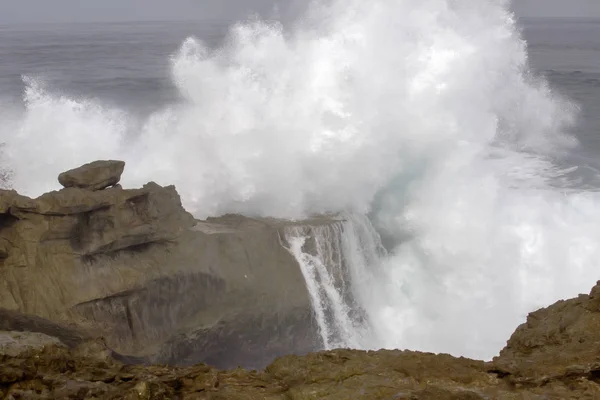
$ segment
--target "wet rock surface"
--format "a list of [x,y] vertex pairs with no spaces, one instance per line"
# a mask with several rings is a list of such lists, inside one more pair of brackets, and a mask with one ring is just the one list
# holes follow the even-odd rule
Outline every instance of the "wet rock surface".
[[418,352],[384,350],[372,352],[341,350],[314,353],[303,356],[288,356],[278,359],[261,371],[236,370],[220,371],[203,364],[187,367],[125,365],[115,360],[105,343],[100,340],[85,342],[73,347],[46,341],[37,347],[23,347],[21,351],[0,355],[0,393],[7,399],[240,399],[306,400],[329,399],[474,399],[592,399],[600,397],[600,330],[596,329],[600,316],[596,295],[600,289],[600,283],[592,290],[592,294],[561,302],[530,314],[528,321],[517,329],[500,355],[491,362],[486,362]]

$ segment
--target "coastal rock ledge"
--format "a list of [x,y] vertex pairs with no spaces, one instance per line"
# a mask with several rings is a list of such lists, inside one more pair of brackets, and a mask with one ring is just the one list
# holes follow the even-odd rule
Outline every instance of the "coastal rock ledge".
[[600,331],[599,282],[589,295],[582,295],[575,299],[560,302],[529,315],[527,322],[517,329],[500,355],[490,363],[462,358],[407,351],[380,351],[370,352],[346,350],[313,353],[305,356],[288,356],[278,359],[262,371],[233,370],[221,371],[203,364],[187,367],[128,365],[116,360],[114,352],[101,340],[85,341],[69,346],[57,342],[54,338],[36,333],[0,332],[0,397],[11,399],[192,399],[275,400],[365,399],[481,400],[494,399],[600,399]]
[[[264,367],[276,357],[286,354],[302,354],[317,349],[318,343],[309,298],[301,272],[294,257],[281,245],[282,230],[292,222],[228,215],[203,221],[195,220],[182,206],[179,196],[173,186],[163,187],[151,182],[138,189],[123,189],[118,183],[125,164],[120,161],[98,161],[61,174],[60,182],[67,187],[32,199],[7,190],[0,191],[0,331],[31,331],[57,337],[71,345],[90,339],[103,338],[110,349],[122,359],[139,363],[144,362],[189,365],[200,362],[223,368],[242,366],[257,368]],[[330,223],[326,218],[314,223]]]
[[[0,191],[0,399],[229,399],[236,400],[401,399],[452,400],[465,399],[600,399],[600,281],[590,292],[531,313],[524,324],[518,327],[497,358],[488,362],[411,351],[387,350],[369,352],[344,349],[310,353],[318,342],[304,282],[296,262],[280,243],[282,232],[291,222],[231,215],[199,222],[184,210],[175,189],[150,183],[140,189],[124,190],[115,183],[104,188],[70,187],[31,200],[12,191]],[[332,221],[322,218],[295,224],[328,224]],[[218,370],[239,365],[260,370]]]

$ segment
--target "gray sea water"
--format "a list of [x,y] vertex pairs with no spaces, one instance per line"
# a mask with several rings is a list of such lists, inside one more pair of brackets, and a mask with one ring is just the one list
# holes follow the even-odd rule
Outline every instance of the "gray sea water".
[[169,58],[187,37],[196,36],[212,46],[217,46],[225,36],[232,21],[205,21],[196,23],[190,22],[97,23],[57,25],[29,25],[0,27],[0,96],[15,103],[21,103],[24,87],[22,75],[42,79],[50,90],[57,90],[73,96],[93,97],[107,104],[125,108],[131,111],[149,112],[167,103],[177,100],[177,93],[169,74]]
[[580,108],[580,117],[575,128],[575,133],[582,145],[580,151],[595,168],[600,165],[594,162],[600,151],[600,20],[596,19],[521,19],[521,23],[524,37],[528,44],[529,55],[532,66],[536,72],[546,77],[555,90],[566,95],[577,103]]
[[[170,76],[170,56],[175,53],[186,38],[191,36],[199,38],[213,48],[222,44],[233,21],[216,20],[212,21],[188,22],[89,23],[85,24],[0,26],[0,106],[20,108],[25,87],[22,77],[27,76],[41,80],[48,90],[77,98],[92,98],[104,105],[121,108],[142,118],[163,106],[179,100],[179,95]],[[535,73],[546,78],[555,92],[568,96],[580,107],[580,115],[574,131],[581,144],[577,151],[569,157],[569,162],[580,167],[577,173],[587,186],[597,186],[600,167],[597,156],[600,151],[600,19],[536,19],[526,18],[518,21],[527,44],[531,65]]]

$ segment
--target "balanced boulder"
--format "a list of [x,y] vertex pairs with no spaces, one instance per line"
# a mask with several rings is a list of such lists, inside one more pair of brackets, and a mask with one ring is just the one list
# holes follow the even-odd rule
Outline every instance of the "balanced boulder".
[[113,160],[100,160],[89,163],[77,168],[61,173],[58,178],[59,182],[63,187],[68,188],[73,187],[95,191],[104,189],[108,187],[116,185],[120,180],[125,166],[125,162]]

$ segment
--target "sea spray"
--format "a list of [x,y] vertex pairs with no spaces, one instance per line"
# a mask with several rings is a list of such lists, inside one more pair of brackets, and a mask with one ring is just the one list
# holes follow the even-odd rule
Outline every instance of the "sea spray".
[[[564,155],[577,150],[575,140],[566,133],[576,119],[576,108],[530,71],[526,46],[505,0],[373,0],[336,0],[318,3],[288,32],[277,24],[258,21],[235,24],[224,47],[210,50],[200,39],[188,38],[172,58],[171,81],[185,101],[167,105],[142,121],[132,133],[131,110],[108,108],[95,101],[49,90],[37,79],[26,79],[22,115],[0,125],[5,161],[12,171],[12,186],[25,194],[36,195],[59,186],[46,186],[60,172],[97,158],[123,159],[128,163],[123,185],[138,186],[152,180],[164,185],[175,184],[187,208],[200,218],[229,212],[297,219],[308,215],[335,212],[368,215],[387,245],[390,254],[374,260],[366,256],[362,276],[348,278],[355,302],[340,302],[363,313],[369,334],[351,318],[344,324],[358,332],[345,338],[332,331],[329,346],[396,347],[445,352],[488,359],[501,349],[509,335],[530,310],[585,291],[599,276],[600,196],[592,190],[562,186]],[[351,229],[343,229],[341,241],[351,240]],[[314,264],[315,279],[321,279]]]

